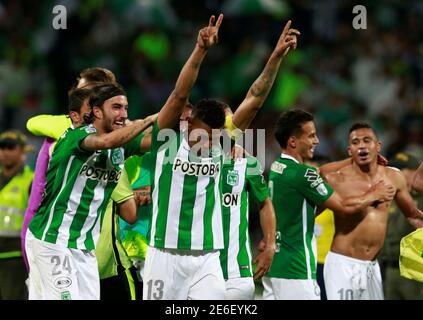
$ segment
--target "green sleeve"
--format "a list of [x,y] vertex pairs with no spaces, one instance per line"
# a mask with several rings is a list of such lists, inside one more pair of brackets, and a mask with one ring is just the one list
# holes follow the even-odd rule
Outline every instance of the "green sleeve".
[[261,203],[265,200],[270,197],[269,189],[263,175],[263,170],[261,165],[259,161],[254,157],[248,156],[247,159],[247,169],[246,176],[248,183],[248,189],[252,194],[256,201]]
[[89,151],[81,148],[80,144],[86,137],[97,132],[97,131],[93,126],[89,125],[90,126],[85,126],[74,129],[69,129],[62,138],[66,140],[64,141],[63,142],[63,148],[67,148],[67,150],[71,153],[78,153],[82,154],[91,153],[94,151]]
[[130,184],[129,181],[127,173],[125,169],[123,169],[122,172],[121,176],[111,196],[111,198],[114,202],[119,203],[125,202],[127,200],[134,197],[134,195]]
[[327,200],[333,193],[333,189],[327,184],[324,181],[318,173],[317,173],[315,168],[303,165],[298,171],[295,180],[297,187],[298,191],[307,199],[313,203],[319,205]]
[[124,165],[128,175],[129,180],[132,185],[134,181],[135,181],[139,174],[140,168],[143,161],[144,156],[132,156],[130,157],[125,159],[125,163]]
[[156,151],[160,148],[159,147],[168,142],[172,140],[178,136],[178,133],[175,132],[175,130],[167,128],[161,130],[160,131],[158,127],[157,118],[153,124],[152,133],[151,151]]
[[72,123],[70,118],[65,115],[41,115],[30,118],[27,122],[27,129],[33,134],[39,136],[43,136],[52,138],[56,140],[66,131],[66,129],[70,127]]

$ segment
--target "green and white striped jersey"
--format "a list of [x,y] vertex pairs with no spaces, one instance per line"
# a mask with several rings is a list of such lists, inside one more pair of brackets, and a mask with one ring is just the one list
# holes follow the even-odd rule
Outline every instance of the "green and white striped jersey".
[[263,171],[258,161],[255,157],[249,156],[246,158],[238,159],[224,164],[222,172],[222,207],[224,238],[224,249],[220,251],[220,260],[224,278],[228,279],[253,276],[251,242],[248,229],[249,219],[249,191],[253,195],[254,199],[260,203],[269,197],[269,191],[263,176]]
[[36,238],[48,242],[71,248],[93,250],[98,239],[100,231],[102,218],[113,190],[121,175],[125,157],[141,153],[140,144],[143,134],[141,134],[121,148],[94,151],[87,151],[80,148],[81,141],[91,134],[95,133],[96,129],[91,125],[73,129],[68,129],[58,141],[55,147],[47,170],[46,183],[43,199],[39,208],[31,221],[29,228]]
[[[223,156],[220,150],[209,158],[200,158],[193,153],[183,133],[166,130],[158,130],[157,121],[153,124],[150,168],[151,190],[151,211],[149,227],[147,237],[150,247],[186,250],[211,250],[223,248],[223,239],[221,205],[220,174],[223,160]],[[171,134],[166,136],[167,131]]]
[[276,216],[276,250],[271,267],[267,275],[269,277],[289,279],[316,279],[316,241],[313,233],[314,227],[316,206],[326,201],[333,194],[333,189],[324,182],[314,167],[299,163],[296,159],[283,153],[272,165],[269,177],[269,186]]

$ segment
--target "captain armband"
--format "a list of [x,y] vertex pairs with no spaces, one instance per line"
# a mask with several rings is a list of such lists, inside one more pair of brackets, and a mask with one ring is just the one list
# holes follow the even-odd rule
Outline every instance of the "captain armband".
[[243,133],[243,131],[235,126],[232,120],[233,115],[228,115],[225,117],[225,121],[224,130],[225,128],[228,135],[232,140],[236,141]]

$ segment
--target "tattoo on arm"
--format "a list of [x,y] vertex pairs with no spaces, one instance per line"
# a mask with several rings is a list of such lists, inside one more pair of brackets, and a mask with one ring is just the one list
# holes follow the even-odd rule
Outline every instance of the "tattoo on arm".
[[274,80],[274,78],[276,74],[276,69],[274,68],[265,68],[259,77],[253,84],[250,89],[250,93],[255,97],[259,97],[264,95],[267,94],[273,82],[272,77]]

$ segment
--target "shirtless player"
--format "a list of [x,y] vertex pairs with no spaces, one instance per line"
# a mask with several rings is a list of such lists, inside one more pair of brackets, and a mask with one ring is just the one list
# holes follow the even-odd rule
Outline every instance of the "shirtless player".
[[[381,203],[377,203],[353,215],[345,215],[335,212],[335,234],[331,249],[326,259],[324,270],[324,278],[328,300],[383,300],[382,280],[379,267],[376,257],[383,244],[387,227],[388,215],[390,201]],[[349,135],[349,144],[348,151],[352,161],[351,163],[334,172],[329,164],[321,167],[321,172],[331,187],[344,197],[362,193],[372,185],[381,180],[393,185],[396,189],[395,201],[409,222],[417,228],[423,226],[423,212],[417,208],[408,191],[405,178],[401,171],[395,168],[382,166],[377,163],[377,156],[381,148],[381,144],[372,128],[367,123],[357,123],[351,127]]]

